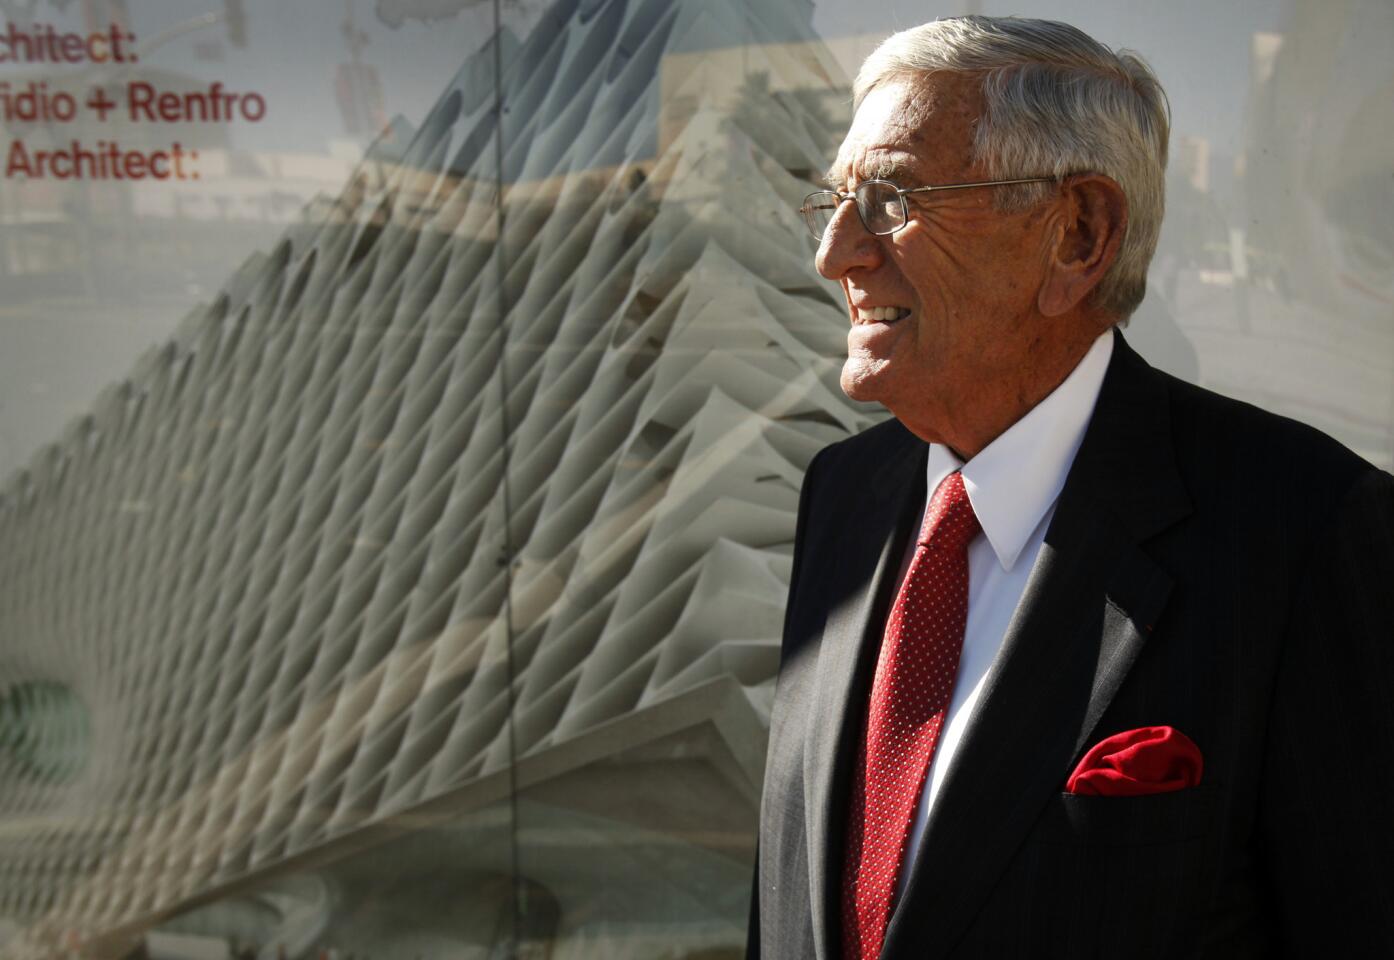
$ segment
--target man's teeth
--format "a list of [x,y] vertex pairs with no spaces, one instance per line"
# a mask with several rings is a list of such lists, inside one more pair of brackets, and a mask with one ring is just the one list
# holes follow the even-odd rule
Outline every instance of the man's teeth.
[[908,308],[888,306],[858,309],[858,319],[864,322],[889,322],[902,319],[910,313]]

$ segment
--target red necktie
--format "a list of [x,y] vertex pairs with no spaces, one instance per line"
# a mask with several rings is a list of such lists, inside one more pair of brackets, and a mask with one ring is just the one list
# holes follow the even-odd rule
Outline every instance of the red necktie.
[[879,955],[919,797],[949,703],[961,655],[968,603],[967,545],[980,529],[959,473],[954,471],[939,484],[930,503],[913,558],[887,620],[872,688],[865,736],[854,773],[847,840],[842,912],[844,960],[873,960]]

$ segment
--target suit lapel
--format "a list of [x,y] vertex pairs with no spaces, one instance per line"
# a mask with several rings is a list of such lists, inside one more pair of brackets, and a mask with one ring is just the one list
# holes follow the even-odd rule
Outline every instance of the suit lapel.
[[1172,456],[1165,385],[1117,336],[1114,355],[1096,408],[1022,598],[989,675],[983,695],[938,798],[902,901],[913,907],[897,910],[888,929],[884,955],[947,956],[965,933],[1046,804],[1061,791],[1071,761],[1087,741],[1138,656],[1168,597],[1171,581],[1139,544],[1190,511]]
[[[809,726],[805,746],[805,796],[809,849],[822,855],[810,857],[810,894],[817,957],[835,957],[841,952],[832,937],[840,901],[841,862],[851,770],[864,713],[884,611],[889,604],[910,528],[916,523],[925,499],[924,469],[927,445],[903,431],[902,439],[868,486],[843,492],[843,502],[861,507],[846,514],[831,581],[857,586],[830,608],[819,645],[815,702],[808,709]],[[895,492],[889,496],[867,496],[867,490]]]

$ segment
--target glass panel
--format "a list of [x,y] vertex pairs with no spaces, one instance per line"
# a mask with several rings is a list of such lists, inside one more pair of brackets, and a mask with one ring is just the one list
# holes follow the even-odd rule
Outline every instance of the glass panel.
[[516,559],[513,595],[520,877],[559,913],[554,955],[608,958],[742,955],[767,714],[789,568],[800,475],[817,448],[867,424],[876,412],[856,409],[836,387],[844,322],[835,293],[812,269],[813,244],[797,213],[846,121],[845,86],[827,49],[814,39],[806,3],[614,1],[555,5],[512,54],[504,79],[508,192],[504,240],[509,266],[509,376],[514,396],[509,483]]
[[[18,330],[17,348],[3,351],[13,391],[61,385],[65,401],[92,409],[59,437],[7,482],[0,512],[4,581],[0,701],[16,724],[3,758],[6,831],[0,842],[0,908],[17,954],[81,947],[96,956],[125,956],[143,941],[152,956],[305,955],[355,942],[402,945],[419,923],[428,884],[461,882],[436,901],[440,941],[491,949],[512,909],[507,751],[507,633],[499,315],[493,295],[492,72],[459,72],[461,55],[494,27],[470,11],[432,27],[408,10],[232,4],[192,21],[174,5],[110,3],[41,11],[0,37],[12,60],[100,32],[133,51],[120,69],[7,68],[9,89],[108,91],[121,103],[103,127],[87,107],[70,128],[14,120],[9,142],[50,164],[4,178],[6,323]],[[63,177],[53,158],[120,142],[124,179],[86,165],[83,177]],[[255,91],[265,116],[228,115],[222,91]],[[176,142],[189,176],[133,179],[130,156],[177,171]],[[16,445],[56,411],[24,408]],[[74,699],[90,716],[90,744],[72,735]],[[421,852],[469,848],[457,871]],[[95,400],[85,388],[91,379],[117,381]],[[414,834],[393,844],[408,810]],[[401,880],[386,892],[374,874]]]

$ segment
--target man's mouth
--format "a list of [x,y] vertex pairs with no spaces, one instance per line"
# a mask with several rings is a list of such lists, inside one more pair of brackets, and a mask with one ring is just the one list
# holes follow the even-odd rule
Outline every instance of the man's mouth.
[[909,308],[893,306],[880,306],[867,308],[857,308],[855,316],[857,324],[876,323],[894,323],[907,317],[911,312]]

